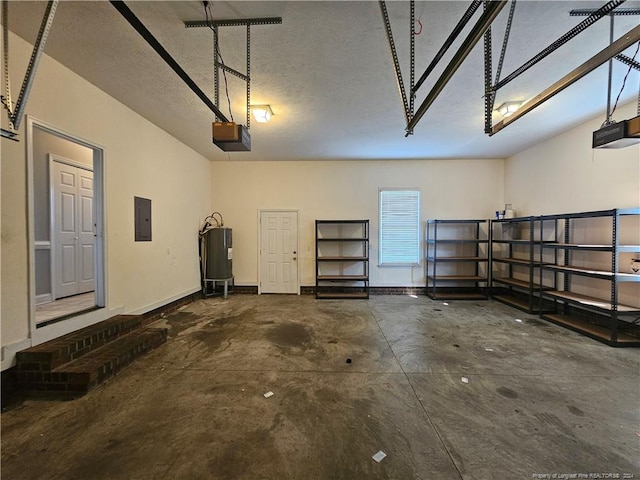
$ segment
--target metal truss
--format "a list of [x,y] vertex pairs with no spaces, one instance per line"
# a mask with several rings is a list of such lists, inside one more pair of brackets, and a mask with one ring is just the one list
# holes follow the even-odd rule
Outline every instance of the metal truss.
[[[491,136],[569,86],[601,64],[609,61],[609,75],[607,113],[607,122],[610,121],[611,64],[613,57],[633,68],[640,69],[640,63],[622,54],[623,50],[639,40],[629,42],[629,38],[635,38],[638,27],[632,30],[615,42],[613,40],[613,18],[617,15],[635,15],[640,14],[640,9],[616,9],[626,0],[613,0],[598,9],[588,9],[574,10],[570,11],[570,16],[588,16],[588,17],[515,70],[502,80],[499,79],[501,64],[494,85],[489,88],[487,82],[487,70],[491,68],[491,46],[485,44],[485,132]],[[491,116],[496,92],[502,87],[513,80],[586,29],[605,16],[610,16],[610,45],[580,66],[527,102],[512,115],[493,126]],[[502,63],[512,19],[509,18],[501,58]],[[491,100],[491,110],[487,109]],[[620,49],[621,44],[626,46]]]
[[617,54],[615,58],[625,64],[637,70],[640,70],[640,62],[636,61],[631,58],[627,56],[622,54]]
[[407,126],[407,134],[413,131],[415,126],[426,112],[467,57],[478,42],[483,36],[502,9],[508,1],[504,1],[489,1],[486,6],[482,15],[462,43],[430,91],[425,99],[417,110]]
[[10,126],[13,131],[2,129],[0,133],[3,138],[15,139],[18,130],[23,117],[24,113],[40,59],[44,51],[44,47],[54,18],[58,3],[58,0],[48,1],[42,21],[27,68],[20,92],[14,107],[11,97],[11,91],[9,77],[8,13],[8,0],[2,1],[3,41],[4,83],[3,89],[2,102],[8,113]]
[[209,27],[232,26],[268,25],[269,24],[282,24],[282,17],[265,17],[263,18],[231,19],[225,20],[210,20],[209,22],[200,20],[196,21],[184,21],[185,28]]
[[[499,89],[516,78],[603,17],[619,15],[640,15],[640,9],[617,9],[626,0],[612,0],[598,9],[571,10],[570,15],[588,17],[504,78],[500,79],[517,0],[512,1],[494,83],[492,79],[492,47],[491,24],[508,1],[486,0],[474,0],[424,72],[414,86],[414,41],[411,37],[410,49],[411,85],[408,100],[406,93],[385,2],[379,2],[392,57],[396,79],[401,96],[407,123],[406,136],[412,134],[415,127],[480,39],[484,35],[485,121],[485,132],[491,136],[569,86],[602,64],[614,58],[633,68],[640,70],[640,63],[622,54],[622,51],[640,40],[640,26],[633,29],[614,42],[611,32],[610,45],[536,96],[527,102],[518,111],[493,126],[492,117],[496,94]],[[482,15],[472,28],[418,109],[414,113],[414,101],[416,93],[477,10],[481,4],[485,4]],[[411,34],[413,38],[414,8],[412,0],[410,17],[411,25]]]
[[[403,81],[402,73],[398,58],[390,22],[386,6],[385,0],[380,0],[379,4],[392,59],[395,76],[399,92],[401,96],[405,118],[408,124],[411,120],[413,113],[410,107]],[[411,0],[410,4],[411,16],[412,17],[410,25],[411,39],[410,47],[411,51],[411,57],[410,62],[412,66],[411,70],[413,77],[414,67],[413,48],[414,43],[413,34],[414,23],[413,16],[415,11],[414,0]],[[410,104],[413,108],[413,97]]]
[[527,102],[518,110],[493,126],[490,136],[496,133],[515,121],[574,83],[630,46],[640,41],[640,26],[637,26],[599,52],[590,59],[572,71]]
[[[184,21],[185,28],[209,28],[213,31],[214,69],[214,94],[216,104],[219,104],[219,74],[220,70],[231,74],[242,80],[246,83],[246,128],[250,129],[250,106],[251,84],[251,76],[250,72],[251,66],[251,31],[250,27],[254,25],[269,25],[282,23],[282,17],[262,17],[256,18],[237,19]],[[227,66],[221,61],[218,48],[219,27],[236,27],[239,26],[246,27],[246,75],[237,70]],[[226,121],[221,115],[216,115],[216,119],[220,118]]]

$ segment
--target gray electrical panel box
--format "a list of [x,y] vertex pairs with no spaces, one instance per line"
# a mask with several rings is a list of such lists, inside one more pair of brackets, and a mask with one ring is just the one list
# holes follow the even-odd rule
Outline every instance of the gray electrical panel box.
[[233,276],[232,269],[233,250],[232,247],[232,229],[224,227],[218,227],[208,230],[205,234],[205,279],[213,279],[220,280],[229,279]]
[[134,197],[134,221],[135,241],[152,241],[151,216],[151,200],[139,197]]

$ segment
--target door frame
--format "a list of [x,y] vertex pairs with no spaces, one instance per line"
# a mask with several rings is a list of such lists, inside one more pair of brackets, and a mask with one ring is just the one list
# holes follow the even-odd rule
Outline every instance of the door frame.
[[299,240],[300,236],[300,230],[299,219],[300,217],[298,209],[258,209],[257,216],[258,235],[257,250],[257,265],[258,279],[257,277],[258,294],[262,295],[261,278],[261,246],[262,238],[261,217],[263,213],[273,213],[288,212],[296,214],[296,229],[297,263],[296,267],[297,271],[296,280],[297,278],[296,294],[301,295],[300,268],[301,259],[300,254],[300,244]]
[[[95,143],[64,131],[52,125],[27,115],[26,135],[27,161],[27,219],[28,265],[29,331],[32,345],[45,341],[52,335],[59,336],[52,331],[60,330],[51,325],[53,329],[50,333],[41,332],[36,335],[38,327],[36,323],[35,250],[38,246],[35,241],[34,158],[34,129],[38,128],[55,136],[91,149],[93,153],[94,191],[94,223],[96,227],[94,264],[95,286],[95,304],[97,308],[106,307],[107,289],[106,208],[107,199],[106,194],[105,148]],[[106,314],[88,315],[86,319],[79,322],[71,322],[70,328],[80,328],[75,323],[83,324],[87,322],[95,323],[94,317],[99,321]],[[63,328],[60,334],[66,333],[67,328]],[[43,330],[50,328],[39,328]]]
[[[57,162],[87,171],[94,172],[93,165],[91,166],[54,154],[48,153],[49,173],[49,183],[50,193],[49,197],[50,205],[49,217],[50,237],[50,271],[51,293],[53,302],[57,299],[57,286],[55,280],[55,275],[54,266],[56,265],[55,258],[56,247],[57,247],[56,237],[53,233],[55,228],[55,194],[54,190],[53,163]],[[96,261],[96,256],[94,252],[94,288],[96,283],[95,273]],[[95,208],[93,214],[95,215]],[[95,240],[94,247],[95,249]],[[94,232],[95,235],[95,227]]]

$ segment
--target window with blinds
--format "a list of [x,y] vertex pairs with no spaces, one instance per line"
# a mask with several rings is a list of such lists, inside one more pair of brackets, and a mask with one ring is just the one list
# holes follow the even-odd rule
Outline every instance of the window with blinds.
[[379,266],[411,266],[420,264],[420,189],[395,188],[379,188]]

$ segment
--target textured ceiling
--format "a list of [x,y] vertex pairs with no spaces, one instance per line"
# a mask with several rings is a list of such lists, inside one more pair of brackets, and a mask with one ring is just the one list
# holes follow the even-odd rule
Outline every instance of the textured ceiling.
[[[405,138],[405,121],[378,2],[370,1],[212,2],[214,19],[282,16],[283,24],[251,27],[251,103],[271,105],[275,114],[269,124],[251,124],[252,152],[226,154],[211,143],[211,112],[107,1],[60,2],[45,50],[46,53],[211,160],[368,159],[485,158],[509,156],[594,116],[606,114],[607,66],[603,66],[491,138],[483,133],[483,73],[481,41],[418,124],[413,135]],[[201,1],[129,1],[132,10],[209,97],[213,98],[212,34],[207,28],[184,28],[184,20],[205,20],[203,5]],[[503,77],[585,18],[567,14],[573,8],[597,8],[605,2],[587,1],[520,1],[517,5],[503,70]],[[600,21],[498,92],[497,103],[530,98],[609,44],[609,18]],[[417,2],[416,17],[423,23],[422,33],[416,36],[416,72],[419,77],[468,6],[468,1]],[[33,44],[45,9],[43,1],[9,2],[9,29]],[[387,3],[404,78],[408,84],[409,2]],[[220,49],[226,65],[245,72],[245,29],[241,27],[220,27]],[[227,74],[233,118],[239,123],[246,123],[244,82]],[[500,52],[509,7],[505,7],[493,25],[494,72]],[[417,95],[416,106],[420,104],[459,44],[459,39]],[[635,100],[640,79],[637,70],[632,70],[619,102]],[[615,20],[615,38],[639,24],[639,16],[618,16]],[[613,98],[620,90],[627,67],[614,61]],[[228,114],[224,83],[221,78],[220,110]],[[462,39],[479,16],[478,11],[463,33]],[[640,2],[627,2],[621,6],[639,8]],[[624,53],[633,57],[635,45]]]

